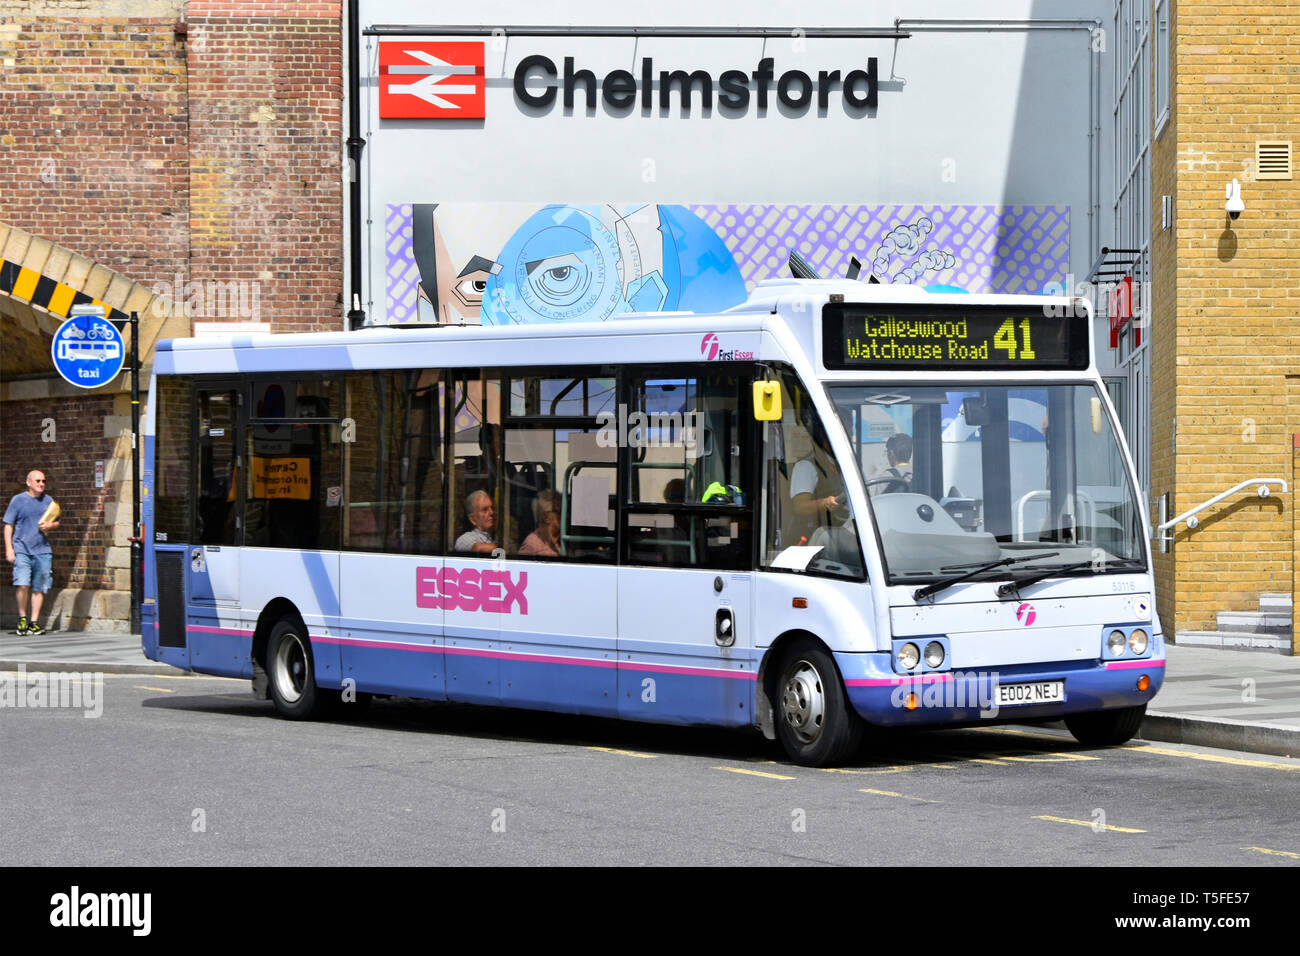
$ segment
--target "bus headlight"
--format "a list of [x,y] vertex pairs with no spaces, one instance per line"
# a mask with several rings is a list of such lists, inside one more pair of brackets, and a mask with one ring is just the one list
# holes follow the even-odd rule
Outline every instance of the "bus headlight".
[[912,643],[906,643],[898,650],[898,660],[900,665],[906,670],[910,670],[916,667],[920,659],[920,652],[917,646]]
[[1117,630],[1110,631],[1107,641],[1107,646],[1112,656],[1118,657],[1123,655],[1127,640],[1123,631]]
[[925,661],[927,668],[936,669],[942,666],[945,658],[945,651],[943,645],[937,641],[930,641],[925,648]]
[[1148,636],[1143,629],[1139,628],[1131,632],[1128,642],[1130,648],[1135,655],[1142,655],[1146,653],[1148,646]]

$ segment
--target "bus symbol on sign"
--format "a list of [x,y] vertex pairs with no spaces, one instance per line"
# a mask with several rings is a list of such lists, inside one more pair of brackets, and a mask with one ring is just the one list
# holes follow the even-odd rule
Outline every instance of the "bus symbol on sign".
[[123,368],[125,351],[121,334],[106,318],[93,315],[75,315],[62,324],[53,337],[51,352],[55,368],[63,379],[80,388],[95,388],[110,383]]

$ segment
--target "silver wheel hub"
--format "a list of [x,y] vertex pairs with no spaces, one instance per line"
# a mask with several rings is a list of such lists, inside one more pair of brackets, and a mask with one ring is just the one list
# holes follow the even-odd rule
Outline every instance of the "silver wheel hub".
[[272,675],[281,698],[288,703],[296,703],[302,696],[307,678],[307,655],[300,636],[295,633],[290,633],[283,636],[277,647],[272,670]]
[[825,703],[821,678],[816,669],[807,661],[800,661],[788,670],[782,687],[781,698],[782,717],[800,740],[806,744],[815,741],[822,733]]

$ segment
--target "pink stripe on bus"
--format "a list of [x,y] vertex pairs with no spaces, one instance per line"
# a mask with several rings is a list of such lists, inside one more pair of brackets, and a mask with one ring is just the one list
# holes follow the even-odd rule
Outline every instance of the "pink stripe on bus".
[[896,686],[952,682],[955,678],[950,674],[929,674],[913,676],[903,676],[888,678],[862,678],[845,680],[846,686]]
[[1120,661],[1107,662],[1106,669],[1135,669],[1153,667],[1165,667],[1166,660],[1142,660]]

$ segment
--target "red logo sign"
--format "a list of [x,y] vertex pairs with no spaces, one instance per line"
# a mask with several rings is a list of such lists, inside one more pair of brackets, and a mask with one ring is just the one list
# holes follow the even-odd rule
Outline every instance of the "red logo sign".
[[701,342],[701,352],[707,361],[713,361],[717,359],[720,349],[720,343],[716,333],[706,333]]
[[[1124,277],[1111,293],[1109,304],[1110,330],[1110,348],[1118,348],[1118,339],[1120,331],[1130,322],[1133,316],[1132,287],[1132,277]],[[1140,327],[1135,327],[1134,347],[1141,346]]]
[[382,41],[379,50],[379,106],[381,118],[485,118],[485,46],[483,41]]
[[1019,605],[1016,611],[1016,617],[1019,622],[1026,627],[1031,626],[1035,623],[1036,617],[1036,611],[1034,607],[1031,603],[1026,602]]

